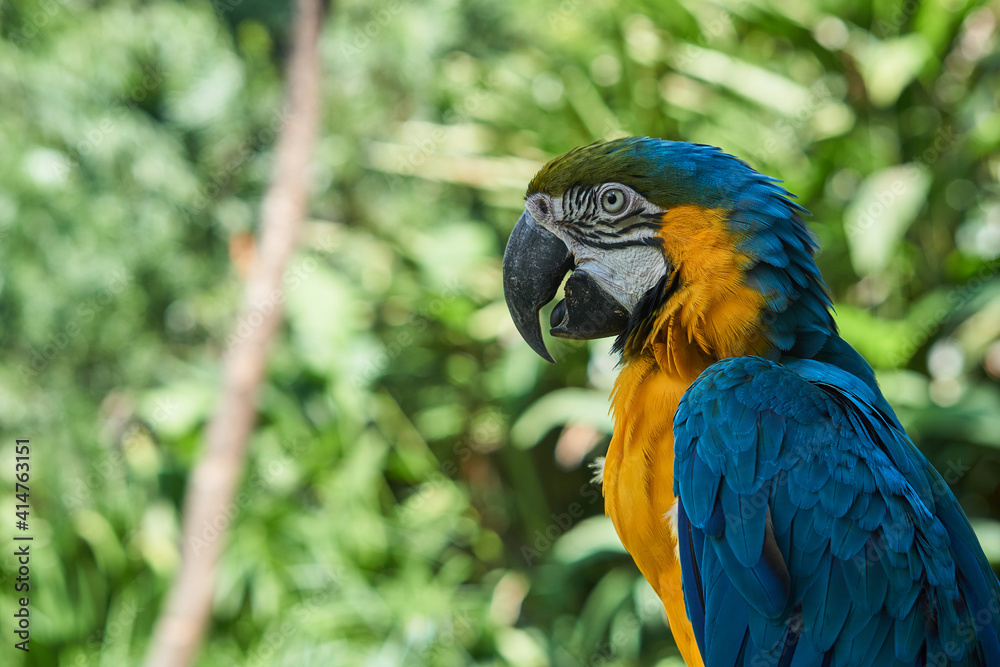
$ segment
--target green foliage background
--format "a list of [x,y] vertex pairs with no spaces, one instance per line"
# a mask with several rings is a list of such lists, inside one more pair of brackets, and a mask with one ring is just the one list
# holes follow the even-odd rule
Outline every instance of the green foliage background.
[[[608,442],[607,394],[615,371],[604,340],[587,345],[550,341],[559,364],[547,366],[520,341],[509,320],[500,290],[500,257],[530,175],[548,158],[595,139],[629,133],[717,144],[786,183],[810,210],[843,334],[867,356],[912,436],[953,486],[994,562],[1000,562],[1000,342],[1000,154],[998,3],[961,0],[781,3],[774,0],[584,2],[337,1],[322,33],[324,124],[315,151],[310,219],[285,287],[287,322],[271,362],[241,496],[220,523],[231,527],[201,665],[681,665],[658,604],[610,529],[586,465]],[[230,334],[282,110],[289,7],[257,0],[207,2],[27,0],[6,4],[0,14],[0,438],[3,535],[14,533],[14,437],[31,437],[32,653],[12,649],[14,558],[4,546],[0,590],[3,665],[118,665],[139,663],[177,558],[179,507],[220,387],[220,358]]]

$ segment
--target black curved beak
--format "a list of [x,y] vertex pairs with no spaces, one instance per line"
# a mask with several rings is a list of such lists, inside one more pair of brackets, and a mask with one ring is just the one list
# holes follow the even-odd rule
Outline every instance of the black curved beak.
[[[537,223],[526,210],[518,221],[511,235],[504,255],[503,268],[503,281],[505,298],[518,331],[531,348],[543,358],[554,363],[543,342],[539,320],[539,313],[542,307],[553,299],[567,271],[574,269],[574,258],[564,243]],[[550,318],[551,334],[558,337],[583,340],[616,335],[627,327],[629,320],[628,310],[603,289],[597,281],[584,269],[576,269],[567,281],[564,300],[557,304]]]
[[539,312],[543,306],[553,299],[564,276],[573,266],[574,260],[566,245],[552,234],[540,226],[526,210],[519,219],[508,241],[503,260],[503,283],[505,299],[514,322],[522,337],[536,353],[548,361],[554,363],[543,342],[539,320]]

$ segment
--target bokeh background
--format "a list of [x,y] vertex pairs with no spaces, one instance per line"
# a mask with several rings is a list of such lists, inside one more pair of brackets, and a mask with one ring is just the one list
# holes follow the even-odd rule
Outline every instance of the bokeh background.
[[[545,160],[580,144],[629,133],[717,144],[784,181],[810,211],[842,333],[875,365],[881,385],[914,439],[953,486],[995,564],[1000,564],[1000,187],[1000,65],[997,0],[731,1],[344,0],[334,3],[323,30],[323,125],[314,156],[309,220],[286,282],[287,321],[272,357],[240,499],[225,523],[231,528],[201,665],[681,665],[655,597],[624,552],[606,518],[588,466],[608,442],[607,395],[615,373],[608,343],[549,342],[558,365],[546,365],[519,340],[501,297],[500,259],[530,177]],[[14,531],[13,439],[32,438],[32,642],[29,656],[11,647],[14,556],[3,548],[0,607],[3,665],[122,665],[140,662],[178,556],[179,507],[220,389],[220,356],[231,333],[243,278],[254,257],[260,198],[269,177],[275,132],[281,129],[290,8],[266,0],[166,1],[23,0],[0,9],[0,522],[6,541]]]

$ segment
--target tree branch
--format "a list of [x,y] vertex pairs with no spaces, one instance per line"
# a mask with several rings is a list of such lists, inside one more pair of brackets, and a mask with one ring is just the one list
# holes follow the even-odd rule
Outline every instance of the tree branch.
[[308,167],[318,125],[320,71],[318,40],[323,15],[321,0],[298,0],[294,19],[292,49],[288,65],[287,116],[276,141],[274,174],[262,204],[260,251],[245,288],[243,303],[224,362],[224,394],[207,430],[206,453],[192,473],[185,502],[181,548],[181,564],[156,625],[145,663],[149,667],[182,667],[193,664],[209,621],[215,585],[215,571],[227,536],[234,496],[243,473],[247,441],[254,424],[258,391],[266,369],[267,354],[282,319],[282,278],[295,245],[307,205]]

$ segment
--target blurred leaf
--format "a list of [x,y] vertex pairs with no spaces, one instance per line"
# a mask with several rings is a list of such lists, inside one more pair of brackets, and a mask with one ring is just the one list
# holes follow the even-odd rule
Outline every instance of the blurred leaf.
[[535,446],[553,428],[570,423],[581,423],[602,431],[611,433],[611,419],[609,415],[608,399],[605,393],[593,390],[567,388],[548,393],[523,412],[511,429],[511,443],[518,447],[527,448]]
[[1000,521],[990,519],[980,518],[971,520],[972,527],[983,549],[986,556],[990,563],[995,565],[1000,563]]
[[524,665],[530,667],[547,667],[550,663],[543,648],[531,634],[521,629],[506,627],[497,631],[497,647],[500,655],[512,665]]
[[571,564],[579,562],[601,553],[613,553],[622,554],[626,552],[609,517],[603,516],[596,516],[582,520],[561,536],[554,544],[552,553],[555,559],[567,564]]
[[920,34],[911,34],[907,36],[880,41],[876,37],[858,38],[853,52],[860,64],[860,70],[864,80],[867,94],[876,107],[886,107],[896,102],[904,88],[911,83],[924,66],[931,54],[927,44]]
[[856,196],[845,211],[844,224],[853,265],[859,275],[873,274],[884,271],[903,236],[925,204],[932,177],[923,165],[910,164],[887,168],[871,175],[860,185]]

